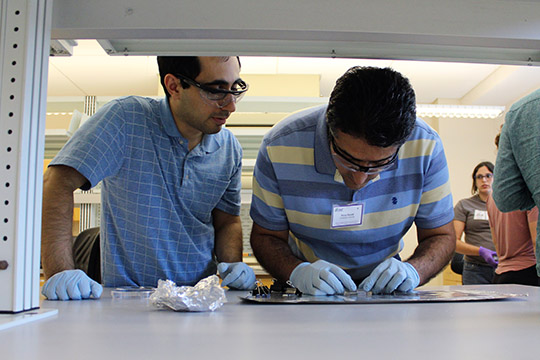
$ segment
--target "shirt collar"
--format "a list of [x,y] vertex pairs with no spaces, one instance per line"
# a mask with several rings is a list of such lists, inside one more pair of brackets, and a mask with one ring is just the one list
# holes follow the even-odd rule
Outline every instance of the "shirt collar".
[[174,138],[178,138],[182,136],[179,131],[173,118],[168,99],[167,97],[161,99],[160,108],[161,117],[162,121],[162,125],[167,135]]

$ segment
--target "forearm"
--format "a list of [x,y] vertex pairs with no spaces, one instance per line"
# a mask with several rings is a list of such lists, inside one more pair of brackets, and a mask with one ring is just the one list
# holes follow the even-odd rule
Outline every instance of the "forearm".
[[266,232],[266,231],[255,223],[251,235],[251,247],[260,265],[275,278],[283,282],[288,281],[292,272],[302,261],[293,254],[287,242],[287,237],[288,231],[280,232],[280,236],[275,236]]
[[216,208],[212,213],[215,236],[214,251],[218,262],[225,262],[229,263],[242,261],[242,252],[243,248],[242,233],[242,229],[240,217],[238,216],[227,213]]
[[73,208],[73,192],[60,192],[55,189],[52,184],[45,182],[43,192],[42,223],[42,265],[46,278],[64,270],[70,269],[74,269],[74,264],[72,244]]
[[474,245],[468,244],[462,241],[458,240],[456,242],[456,248],[455,250],[456,252],[464,255],[479,256],[479,247]]
[[412,256],[407,261],[415,267],[420,277],[420,286],[426,283],[438,273],[448,264],[455,250],[456,241],[454,235],[446,235],[442,234],[429,237],[420,242]]
[[241,224],[234,223],[215,231],[215,253],[216,257],[219,262],[237,262],[242,261],[242,252],[243,248],[242,239],[242,231]]

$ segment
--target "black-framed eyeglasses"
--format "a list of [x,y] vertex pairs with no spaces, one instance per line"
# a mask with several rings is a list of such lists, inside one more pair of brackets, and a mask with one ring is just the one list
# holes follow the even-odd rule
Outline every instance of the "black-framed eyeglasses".
[[361,172],[367,175],[372,175],[377,174],[392,167],[396,161],[398,157],[399,147],[396,151],[388,161],[383,164],[375,166],[368,167],[360,165],[354,162],[356,160],[349,155],[336,144],[333,136],[329,133],[331,145],[335,153],[336,154],[332,154],[333,157],[338,163],[349,171],[354,172]]
[[[249,88],[249,85],[242,80],[238,80],[233,84],[233,88],[230,90],[215,88],[204,85],[198,82],[183,75],[179,74],[174,74],[175,77],[188,84],[197,87],[200,91],[201,97],[205,99],[215,103],[219,107],[223,107],[227,105],[234,100],[236,104],[241,99]],[[230,95],[228,94],[232,95],[229,101],[224,100]]]
[[491,173],[489,173],[485,175],[479,174],[478,173],[475,177],[476,179],[481,181],[485,178],[489,180],[493,178],[493,174]]

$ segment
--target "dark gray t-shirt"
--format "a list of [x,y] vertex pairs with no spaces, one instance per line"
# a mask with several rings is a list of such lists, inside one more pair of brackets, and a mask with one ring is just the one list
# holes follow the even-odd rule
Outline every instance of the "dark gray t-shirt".
[[[492,240],[487,211],[486,204],[477,194],[475,196],[465,199],[460,200],[456,205],[454,209],[454,219],[465,223],[465,227],[464,231],[465,235],[465,242],[475,246],[481,246],[489,249],[495,251],[494,244]],[[472,263],[487,265],[487,263],[479,256],[474,256],[466,255],[465,260]]]

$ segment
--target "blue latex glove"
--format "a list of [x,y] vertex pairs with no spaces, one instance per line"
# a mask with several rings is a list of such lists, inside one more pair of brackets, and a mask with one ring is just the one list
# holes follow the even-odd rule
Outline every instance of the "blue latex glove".
[[98,298],[101,296],[103,289],[101,285],[87,276],[82,270],[65,270],[54,275],[46,281],[42,289],[42,294],[48,298],[48,300],[75,300],[86,299],[91,297]]
[[406,262],[402,262],[394,258],[389,258],[380,263],[371,273],[359,286],[359,288],[365,291],[370,291],[377,294],[380,293],[391,293],[396,290],[404,292],[410,292],[419,285],[420,278],[418,273],[412,265]]
[[324,295],[343,294],[346,289],[350,291],[356,291],[356,285],[349,275],[342,268],[323,260],[319,260],[313,263],[305,262],[298,265],[293,271],[290,276],[290,280],[293,285],[304,294],[317,295]]
[[483,247],[479,247],[479,253],[482,258],[491,266],[495,268],[498,264],[498,260],[496,260],[497,253],[496,252]]
[[256,278],[253,270],[246,263],[240,262],[228,263],[222,262],[218,264],[218,271],[222,279],[221,287],[228,286],[230,289],[245,290],[255,289]]

